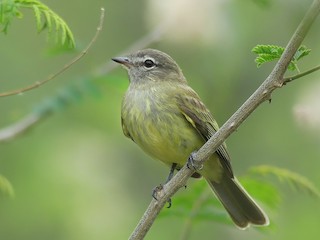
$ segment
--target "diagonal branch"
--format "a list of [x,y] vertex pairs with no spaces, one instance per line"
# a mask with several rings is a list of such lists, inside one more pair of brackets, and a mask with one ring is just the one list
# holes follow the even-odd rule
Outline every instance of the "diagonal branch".
[[[314,0],[310,8],[301,22],[287,45],[283,54],[270,74],[262,84],[213,136],[205,143],[193,157],[194,161],[200,164],[203,164],[205,160],[209,158],[225,140],[228,136],[232,134],[251,113],[263,102],[271,99],[271,95],[274,90],[283,86],[285,81],[283,76],[289,64],[295,53],[301,44],[307,33],[320,11],[320,0]],[[137,226],[130,237],[129,240],[143,239],[151,227],[156,218],[170,197],[174,195],[180,188],[186,185],[188,179],[194,172],[194,170],[190,170],[186,165],[166,184],[165,184],[157,197],[158,200],[152,200]]]

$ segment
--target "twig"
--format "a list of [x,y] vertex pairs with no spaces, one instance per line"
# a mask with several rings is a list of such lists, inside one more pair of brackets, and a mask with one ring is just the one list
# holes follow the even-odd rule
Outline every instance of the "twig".
[[284,78],[283,84],[285,85],[286,84],[300,78],[312,73],[316,71],[320,70],[320,66],[317,66],[313,68],[304,72],[290,77]]
[[92,45],[94,44],[98,37],[102,29],[105,13],[105,12],[104,8],[101,8],[101,10],[100,21],[94,36],[85,49],[78,55],[68,63],[55,73],[49,76],[45,79],[41,81],[38,81],[26,87],[6,92],[0,93],[0,97],[4,97],[14,95],[20,94],[27,91],[37,88],[52,80],[64,72],[68,69],[83,57],[87,54]]
[[[271,98],[271,93],[276,89],[283,86],[284,79],[283,76],[290,62],[298,48],[301,44],[313,22],[319,13],[320,9],[320,0],[314,0],[310,8],[294,33],[289,42],[283,54],[270,74],[262,84],[247,100],[229,119],[198,151],[194,156],[194,160],[200,164],[203,164],[205,160],[209,158],[225,140],[228,136],[232,134],[251,113],[263,102]],[[186,185],[187,181],[194,171],[190,169],[185,165],[168,183],[163,186],[163,190],[159,193],[158,200],[152,200],[138,224],[129,239],[143,239],[151,227],[154,221],[169,198],[173,196],[180,188]]]
[[31,113],[18,122],[7,127],[0,131],[0,142],[4,141],[8,141],[13,138],[23,133],[28,130],[42,119],[44,119],[44,117],[40,118],[39,115],[38,115]]

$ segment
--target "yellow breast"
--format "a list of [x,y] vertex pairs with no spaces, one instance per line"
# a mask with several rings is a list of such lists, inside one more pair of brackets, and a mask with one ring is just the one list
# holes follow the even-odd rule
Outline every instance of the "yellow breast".
[[182,166],[187,160],[189,155],[194,151],[199,149],[204,142],[197,132],[185,118],[179,109],[173,98],[168,102],[163,103],[165,95],[160,99],[154,99],[155,89],[150,89],[147,91],[136,91],[132,92],[128,91],[125,97],[129,98],[130,101],[123,100],[122,111],[123,127],[133,141],[137,144],[147,153],[153,157],[169,165],[173,163],[177,163]]

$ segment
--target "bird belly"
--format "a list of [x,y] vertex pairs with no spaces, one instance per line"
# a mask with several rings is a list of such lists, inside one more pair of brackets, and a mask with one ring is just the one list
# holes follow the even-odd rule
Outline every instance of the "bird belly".
[[127,116],[123,117],[124,121],[129,118],[131,120],[124,122],[131,138],[149,155],[169,165],[176,162],[180,167],[183,166],[192,152],[197,150],[202,146],[204,142],[197,132],[185,119],[181,113],[169,110],[157,109],[154,108],[143,112],[133,108],[124,111]]
[[178,118],[174,122],[174,119],[159,120],[159,122],[155,124],[151,123],[146,125],[146,131],[148,136],[144,142],[141,147],[148,153],[158,159],[167,164],[171,165],[172,163],[176,163],[180,166],[184,165],[188,158],[191,152],[198,150],[203,143],[201,139],[197,136],[195,131],[188,126],[183,126],[186,124]]

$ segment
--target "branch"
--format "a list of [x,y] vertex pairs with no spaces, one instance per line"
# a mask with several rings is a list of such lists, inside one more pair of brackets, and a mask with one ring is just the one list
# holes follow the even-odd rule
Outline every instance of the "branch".
[[[4,141],[8,141],[13,138],[14,138],[19,135],[30,129],[33,126],[41,120],[45,118],[44,117],[40,117],[39,115],[31,113],[18,122],[9,126],[5,128],[0,131],[0,142]],[[46,116],[48,115],[43,115]]]
[[290,77],[284,78],[283,84],[285,85],[286,84],[300,78],[312,73],[316,71],[320,70],[320,66],[317,66],[313,68],[304,72]]
[[27,91],[37,88],[52,80],[64,72],[86,55],[93,44],[94,44],[98,37],[100,32],[101,32],[103,24],[105,10],[102,7],[101,10],[100,21],[95,34],[91,41],[90,42],[84,50],[77,56],[68,63],[62,68],[55,73],[49,76],[45,79],[41,81],[38,81],[26,87],[6,92],[0,93],[0,97],[4,97],[14,95],[20,94]]
[[[217,149],[225,140],[228,136],[232,134],[251,113],[263,102],[271,99],[271,94],[274,90],[283,86],[285,81],[283,76],[289,64],[295,53],[301,44],[312,24],[319,13],[320,9],[320,0],[314,0],[310,8],[301,22],[287,45],[283,54],[270,74],[262,84],[229,119],[198,151],[193,157],[194,161],[202,165]],[[158,200],[153,199],[129,239],[131,240],[138,239],[143,239],[151,227],[154,221],[169,198],[175,194],[180,188],[186,185],[188,178],[195,172],[185,165],[168,183],[164,185],[162,190],[159,191]]]

